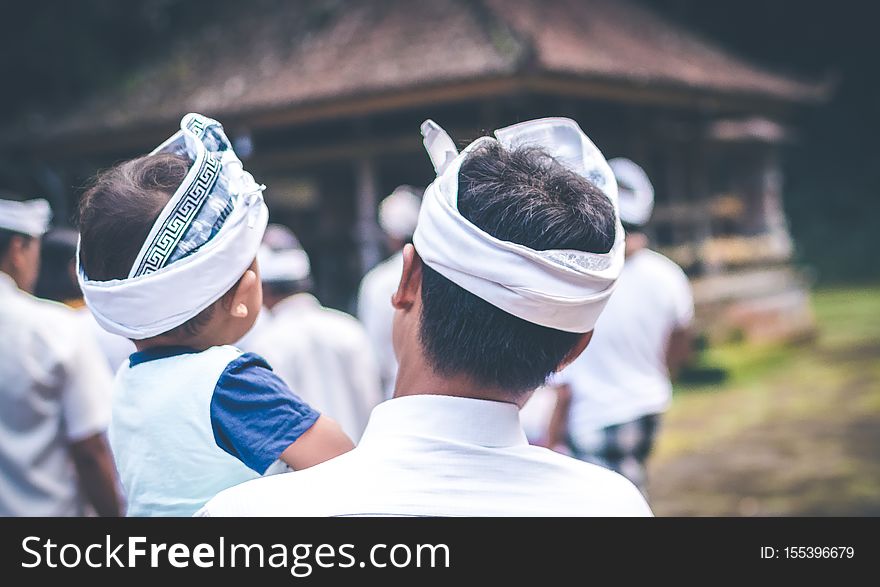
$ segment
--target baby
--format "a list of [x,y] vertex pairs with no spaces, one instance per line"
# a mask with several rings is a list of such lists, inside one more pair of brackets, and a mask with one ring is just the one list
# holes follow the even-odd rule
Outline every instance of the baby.
[[138,349],[116,375],[109,439],[127,499],[128,515],[190,516],[219,491],[262,475],[279,460],[294,469],[306,468],[352,449],[352,443],[335,422],[319,414],[293,394],[260,356],[230,346],[252,328],[262,304],[261,282],[256,257],[268,216],[259,185],[243,169],[218,121],[191,113],[181,121],[181,130],[149,155],[127,161],[99,174],[80,202],[79,280],[87,303],[103,328],[132,339]]

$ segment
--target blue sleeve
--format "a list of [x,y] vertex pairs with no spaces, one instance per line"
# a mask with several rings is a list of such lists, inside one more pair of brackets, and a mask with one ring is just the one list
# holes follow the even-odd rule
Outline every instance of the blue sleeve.
[[270,465],[277,460],[285,449],[309,429],[319,417],[319,413],[297,397],[275,373],[263,358],[253,353],[246,353],[229,363],[219,378],[213,393],[210,409],[211,420],[215,441],[219,447],[258,473],[263,474]]

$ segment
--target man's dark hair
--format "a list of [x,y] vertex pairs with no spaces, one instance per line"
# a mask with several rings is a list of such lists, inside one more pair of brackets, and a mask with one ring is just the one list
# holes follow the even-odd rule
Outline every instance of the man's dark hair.
[[[520,244],[536,250],[563,249],[607,253],[613,245],[615,237],[615,217],[612,204],[604,194],[586,179],[568,170],[540,149],[531,147],[508,150],[493,142],[472,152],[463,163],[459,172],[458,210],[472,223],[495,238]],[[480,385],[500,388],[517,395],[542,385],[574,347],[580,335],[533,324],[503,311],[465,290],[423,264],[420,339],[433,369],[444,376],[465,375]]]
[[[127,278],[133,264],[155,221],[185,177],[192,163],[187,157],[171,154],[161,154],[132,159],[99,173],[91,186],[84,194],[79,204],[80,260],[82,267],[89,279],[103,281]],[[210,318],[213,306],[209,306],[206,310],[173,330],[182,329],[186,334],[195,335]]]

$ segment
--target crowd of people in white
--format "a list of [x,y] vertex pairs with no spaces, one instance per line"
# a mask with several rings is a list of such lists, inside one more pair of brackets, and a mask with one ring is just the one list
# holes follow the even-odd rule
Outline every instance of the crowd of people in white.
[[[543,118],[498,130],[460,150],[442,128],[427,120],[420,131],[437,176],[425,190],[402,185],[383,200],[377,211],[390,256],[365,274],[357,294],[357,317],[323,306],[314,294],[309,256],[289,228],[269,222],[260,186],[241,165],[217,120],[190,113],[173,136],[153,152],[101,173],[81,199],[78,236],[53,239],[48,203],[11,194],[0,195],[0,516],[79,516],[83,515],[322,516],[355,515],[508,516],[649,515],[645,463],[672,395],[671,379],[688,357],[693,304],[687,277],[673,262],[652,250],[642,228],[650,221],[655,193],[645,172],[628,158],[607,160],[573,120]],[[64,262],[43,263],[71,292],[48,301],[34,296],[43,241],[54,244]]]

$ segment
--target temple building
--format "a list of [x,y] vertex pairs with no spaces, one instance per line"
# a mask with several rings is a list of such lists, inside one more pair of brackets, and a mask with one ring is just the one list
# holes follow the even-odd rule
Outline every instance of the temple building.
[[208,13],[204,24],[168,47],[158,48],[146,64],[110,89],[74,105],[57,119],[30,122],[27,133],[0,143],[2,156],[30,170],[38,188],[67,219],[85,179],[102,166],[149,150],[174,131],[182,114],[193,110],[220,119],[255,178],[268,186],[266,196],[274,222],[286,223],[297,233],[312,259],[319,297],[327,304],[351,311],[360,276],[384,256],[384,241],[376,222],[377,203],[400,183],[424,187],[434,176],[421,144],[420,122],[431,117],[463,144],[490,130],[534,117],[565,116],[576,119],[607,157],[627,156],[643,166],[655,184],[657,204],[650,230],[656,246],[683,266],[693,280],[701,328],[714,340],[740,336],[754,340],[798,337],[812,328],[804,277],[791,263],[793,250],[782,205],[785,187],[781,163],[787,144],[795,140],[798,113],[828,99],[828,87],[777,73],[748,62],[632,0],[405,0],[278,2],[254,1],[247,11]]

